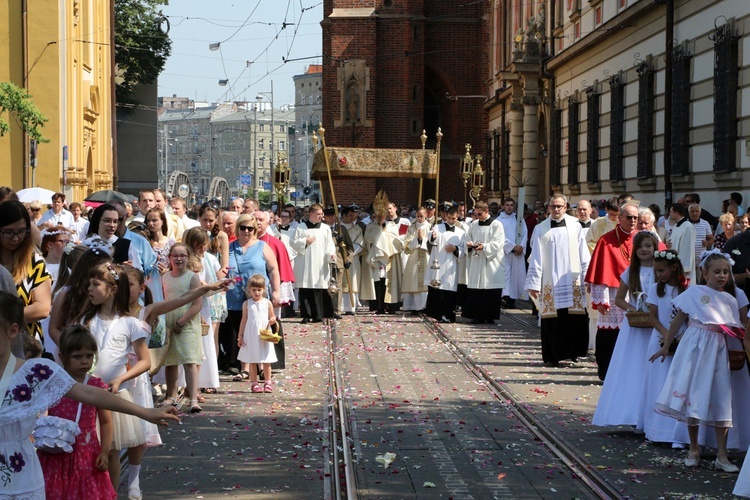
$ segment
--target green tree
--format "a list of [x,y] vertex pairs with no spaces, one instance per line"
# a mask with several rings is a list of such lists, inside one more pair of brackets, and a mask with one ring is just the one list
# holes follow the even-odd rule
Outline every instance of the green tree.
[[168,23],[158,7],[168,5],[168,0],[115,0],[115,61],[118,72],[116,90],[117,100],[126,100],[132,95],[135,85],[153,83],[163,69],[171,51],[171,41],[168,36]]
[[39,110],[33,102],[30,95],[22,88],[10,82],[0,82],[0,136],[4,135],[10,131],[10,124],[1,116],[6,112],[18,123],[21,128],[27,132],[30,137],[40,143],[49,141],[42,136],[41,129],[48,120]]

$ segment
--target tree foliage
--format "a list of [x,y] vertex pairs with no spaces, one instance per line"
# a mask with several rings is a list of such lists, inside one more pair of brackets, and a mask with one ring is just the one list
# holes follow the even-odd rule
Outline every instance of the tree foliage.
[[153,83],[163,69],[167,59],[171,52],[171,41],[164,29],[166,21],[158,7],[168,5],[168,0],[115,0],[115,61],[118,72],[116,91],[118,100],[126,100],[132,95],[135,85],[139,83],[146,84]]
[[9,82],[0,82],[0,136],[4,135],[10,131],[10,124],[1,116],[6,112],[18,123],[21,128],[27,132],[30,137],[38,142],[50,142],[42,136],[41,129],[48,120],[35,105],[30,96],[24,89]]

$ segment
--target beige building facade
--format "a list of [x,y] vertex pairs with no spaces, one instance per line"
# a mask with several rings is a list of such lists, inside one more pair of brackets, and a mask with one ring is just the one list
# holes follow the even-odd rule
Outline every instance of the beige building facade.
[[[583,0],[537,1],[496,0],[493,5],[492,73],[489,88],[491,98],[485,107],[491,120],[488,138],[490,197],[515,196],[520,183],[526,184],[526,203],[545,198],[552,192],[562,192],[574,199],[603,199],[622,192],[636,193],[644,204],[669,202],[670,182],[673,201],[688,192],[700,192],[704,207],[717,214],[730,191],[738,191],[750,199],[750,147],[747,140],[750,127],[750,3],[727,0],[674,0],[671,58],[666,52],[670,23],[666,5],[647,0],[587,1]],[[671,168],[671,175],[665,178],[665,168]]]

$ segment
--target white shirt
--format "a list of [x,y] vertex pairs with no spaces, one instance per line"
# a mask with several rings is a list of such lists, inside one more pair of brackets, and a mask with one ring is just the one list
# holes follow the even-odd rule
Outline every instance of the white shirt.
[[37,223],[38,226],[47,222],[52,222],[53,225],[61,225],[67,228],[75,229],[75,224],[74,219],[72,213],[62,208],[60,214],[55,214],[53,210],[49,210],[45,212]]

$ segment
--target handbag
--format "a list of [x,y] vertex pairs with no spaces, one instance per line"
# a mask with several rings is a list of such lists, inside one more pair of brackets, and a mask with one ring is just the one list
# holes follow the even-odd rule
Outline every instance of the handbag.
[[151,360],[151,367],[149,370],[149,375],[153,376],[158,373],[164,364],[171,341],[172,336],[171,331],[165,333],[165,339],[163,345],[157,348],[149,348],[149,352]]
[[735,371],[740,370],[744,368],[747,355],[744,349],[740,350],[733,350],[729,348],[728,342],[725,335],[724,337],[727,348],[728,357],[730,370]]
[[[79,402],[75,421],[59,417],[51,416],[40,417],[37,421],[36,426],[32,434],[35,447],[41,451],[54,454],[61,453],[71,453],[77,437],[81,432],[80,428],[78,424],[82,409],[82,403]],[[90,375],[86,374],[83,384],[87,384]]]
[[201,325],[201,334],[202,336],[206,336],[209,334],[210,330],[210,325],[202,318],[200,319]]

